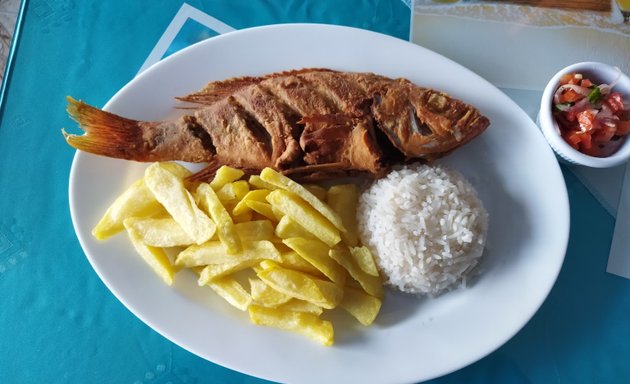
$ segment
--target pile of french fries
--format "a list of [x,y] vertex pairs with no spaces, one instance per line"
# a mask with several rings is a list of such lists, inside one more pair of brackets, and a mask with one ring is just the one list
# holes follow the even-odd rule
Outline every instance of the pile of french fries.
[[125,229],[137,252],[166,284],[171,285],[176,272],[187,267],[197,274],[199,286],[208,286],[233,306],[248,313],[252,323],[289,330],[303,334],[325,345],[332,345],[334,340],[333,323],[321,317],[326,311],[341,307],[365,326],[372,324],[380,309],[383,293],[382,282],[373,257],[367,248],[359,245],[356,220],[357,188],[352,184],[337,185],[327,189],[314,185],[301,185],[269,168],[245,180],[243,171],[224,166],[220,168],[210,183],[189,182],[185,179],[192,173],[178,163],[150,164],[144,175],[115,200],[91,233],[101,241]]

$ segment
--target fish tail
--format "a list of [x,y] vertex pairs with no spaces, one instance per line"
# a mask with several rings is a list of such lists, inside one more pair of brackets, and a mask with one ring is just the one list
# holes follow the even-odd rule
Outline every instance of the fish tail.
[[91,153],[110,157],[133,160],[137,160],[142,151],[142,128],[139,121],[125,118],[99,109],[68,96],[67,111],[85,133],[81,135],[70,134],[62,129],[64,137],[68,144],[76,149]]

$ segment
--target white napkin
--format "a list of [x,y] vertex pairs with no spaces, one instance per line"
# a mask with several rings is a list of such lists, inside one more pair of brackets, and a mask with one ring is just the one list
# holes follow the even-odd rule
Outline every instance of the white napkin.
[[607,272],[621,276],[630,279],[630,166],[625,165],[625,174],[619,200],[615,227],[609,257],[607,268]]
[[[624,177],[626,170],[626,164],[614,167],[603,169],[599,169],[580,166],[571,166],[569,167],[574,174],[589,190],[598,200],[602,205],[613,217],[617,217],[619,200],[621,195]],[[626,193],[630,193],[630,189],[626,189]]]

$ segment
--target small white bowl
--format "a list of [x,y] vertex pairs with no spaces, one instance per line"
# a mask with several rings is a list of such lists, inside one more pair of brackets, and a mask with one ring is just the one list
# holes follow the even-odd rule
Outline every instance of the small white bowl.
[[560,78],[565,74],[574,72],[583,74],[585,78],[589,78],[596,84],[609,84],[620,76],[612,91],[623,93],[625,101],[630,97],[630,78],[613,66],[597,62],[581,62],[566,67],[553,76],[547,85],[543,93],[538,118],[539,125],[549,144],[559,157],[567,162],[580,165],[597,168],[606,168],[619,165],[627,161],[630,157],[630,141],[626,137],[621,147],[614,153],[607,157],[596,157],[584,154],[573,148],[561,137],[558,125],[552,114],[552,102],[554,94],[559,85]]

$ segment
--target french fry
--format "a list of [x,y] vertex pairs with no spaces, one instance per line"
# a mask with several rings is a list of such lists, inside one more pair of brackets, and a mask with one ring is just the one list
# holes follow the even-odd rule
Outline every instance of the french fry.
[[280,220],[276,226],[275,232],[278,237],[284,239],[294,237],[299,237],[309,239],[315,239],[316,237],[293,220],[289,216],[285,215]]
[[235,229],[242,242],[247,242],[265,240],[270,241],[275,240],[275,237],[273,225],[270,220],[254,220],[256,221],[251,221],[233,224]]
[[271,192],[267,197],[270,204],[282,212],[329,246],[333,246],[341,241],[339,230],[334,226],[320,213],[299,197],[291,192],[278,189]]
[[308,301],[324,308],[331,309],[337,306],[341,300],[343,295],[343,289],[333,283],[313,277],[304,273],[283,268],[277,265],[272,262],[266,261],[266,265],[272,265],[266,269],[265,267],[257,273],[258,277],[273,288],[292,297]]
[[224,165],[217,170],[213,179],[210,183],[210,185],[214,191],[218,191],[220,189],[226,184],[233,182],[241,178],[245,173],[241,170],[229,167]]
[[194,241],[195,243],[200,244],[211,238],[217,228],[207,215],[198,208],[192,196],[185,188],[183,182],[179,177],[168,170],[168,166],[164,166],[160,163],[154,163],[146,169],[144,179],[148,188],[149,188],[155,197],[166,209],[173,218]]
[[346,278],[346,273],[345,269],[329,256],[330,247],[318,240],[313,240],[296,237],[293,238],[285,239],[284,238],[283,243],[295,251],[304,259],[314,266],[333,282],[341,286],[344,285]]
[[276,221],[278,221],[282,219],[285,215],[284,213],[275,206],[272,205],[272,212],[276,219]]
[[[275,261],[279,261],[279,254],[271,242],[265,241],[254,241],[245,243],[242,251],[236,254],[228,254],[217,250],[222,244],[205,247],[209,242],[205,244],[201,247],[194,245],[181,252],[178,256],[176,261],[176,265],[181,266],[189,266],[196,267],[205,265],[199,274],[198,283],[201,286],[218,279],[232,274],[258,265],[262,262],[271,260]],[[191,247],[196,249],[190,250]]]
[[289,191],[295,194],[312,206],[316,210],[341,232],[345,231],[342,221],[338,214],[325,203],[317,198],[313,193],[309,192],[306,188],[287,177],[277,172],[270,168],[266,168],[261,171],[260,176],[262,180],[274,185],[284,190]]
[[236,195],[234,190],[233,189],[233,185],[232,183],[228,183],[221,187],[218,191],[217,189],[216,194],[220,201],[225,205],[229,202],[236,200]]
[[304,312],[311,313],[318,316],[323,313],[323,308],[316,305],[310,302],[293,298],[287,302],[282,304],[277,307],[279,309],[288,310],[296,312]]
[[379,272],[377,266],[372,254],[368,248],[364,246],[359,247],[350,247],[351,255],[357,264],[363,271],[369,275],[379,277]]
[[266,197],[271,191],[267,189],[259,189],[255,190],[252,190],[246,193],[246,195],[241,199],[239,201],[236,205],[232,211],[232,215],[240,215],[252,209],[247,205],[247,201],[257,201],[261,202],[266,203]]
[[136,251],[161,279],[168,285],[172,285],[173,277],[175,271],[163,249],[146,245],[142,241],[134,232],[128,232],[130,240]]
[[228,254],[225,244],[219,241],[209,241],[201,245],[192,245],[180,252],[177,257],[175,263],[177,266],[189,268],[197,266],[210,265],[210,264],[217,265],[235,263],[245,263],[252,261],[249,265],[250,266],[266,259],[281,262],[280,254],[271,241],[258,241],[244,242],[241,251],[233,254]]
[[223,277],[209,282],[207,285],[215,291],[220,296],[225,299],[228,303],[242,311],[246,311],[249,306],[252,302],[252,297],[236,280],[230,277]]
[[160,163],[161,167],[165,169],[178,178],[182,180],[189,176],[193,174],[192,172],[183,166],[177,163],[173,162],[162,162]]
[[318,316],[311,313],[290,311],[276,308],[268,308],[257,305],[250,305],[248,309],[250,319],[254,324],[268,326],[291,331],[302,334],[326,346],[332,345],[334,340],[334,333],[332,323],[326,320],[322,320]]
[[292,297],[276,290],[261,280],[256,278],[249,279],[251,296],[254,301],[258,304],[267,307],[276,307],[289,301],[292,300]]
[[274,268],[278,266],[278,263],[272,260],[264,260],[260,262],[259,266],[260,268],[256,270],[256,274],[257,273],[261,270],[266,269],[270,269]]
[[219,241],[210,240],[201,245],[191,245],[179,253],[176,258],[175,263],[176,266],[186,268],[190,268],[212,264],[228,263],[232,261],[239,261],[233,259],[227,255],[227,251],[224,245]]
[[[280,265],[285,268],[307,273],[312,275],[316,277],[325,277],[321,272],[321,271],[314,266],[303,258],[296,252],[291,250],[285,252],[281,252],[281,260]],[[281,243],[277,245],[281,245]]]
[[249,268],[258,264],[259,260],[251,259],[250,260],[240,261],[234,261],[226,263],[206,265],[200,272],[197,285],[202,286],[209,284],[211,282]]
[[349,273],[361,286],[367,293],[379,299],[383,297],[383,291],[382,282],[379,277],[372,276],[364,272],[358,265],[353,258],[350,251],[347,247],[337,247],[330,250],[329,255],[349,272]]
[[133,233],[135,237],[141,239],[144,244],[155,247],[164,247],[187,246],[193,244],[193,240],[172,217],[162,218],[150,218],[132,217],[125,220],[124,224],[127,230]]
[[344,296],[339,306],[345,310],[358,320],[362,325],[367,326],[373,323],[380,310],[382,302],[381,300],[370,295],[362,291],[362,290],[349,287],[345,287]]
[[304,184],[303,187],[320,200],[322,201],[326,201],[327,197],[327,192],[325,188],[318,185],[312,184]]
[[254,216],[254,212],[250,211],[237,216],[232,216],[232,218],[234,225],[241,223],[246,223],[252,221]]
[[252,200],[247,200],[246,204],[250,209],[260,214],[268,219],[274,221],[278,221],[274,212],[273,213],[272,207],[269,203],[265,202],[261,202]]
[[265,189],[270,191],[278,188],[274,185],[264,181],[257,175],[251,175],[248,180],[250,186],[254,187],[258,189]]
[[124,220],[131,217],[148,217],[160,212],[166,212],[161,205],[155,198],[143,179],[140,179],[135,182],[112,203],[98,223],[92,231],[92,235],[99,240],[103,240],[108,238],[124,229]]
[[356,210],[358,199],[358,190],[356,185],[352,184],[344,184],[340,185],[336,185],[329,188],[327,194],[327,201],[330,206],[341,218],[346,231],[341,233],[342,240],[349,246],[356,246],[358,243],[358,229],[356,217]]
[[243,199],[246,194],[250,191],[249,183],[245,180],[237,180],[239,181],[232,182],[232,189],[235,195],[237,201],[239,201]]
[[234,228],[233,220],[209,184],[205,183],[201,183],[197,188],[196,195],[200,205],[212,218],[217,226],[217,231],[219,238],[226,246],[229,253],[235,253],[241,251],[241,242]]
[[240,180],[234,182],[228,183],[224,185],[216,192],[217,196],[224,203],[232,201],[240,201],[249,191],[249,184],[244,180]]

